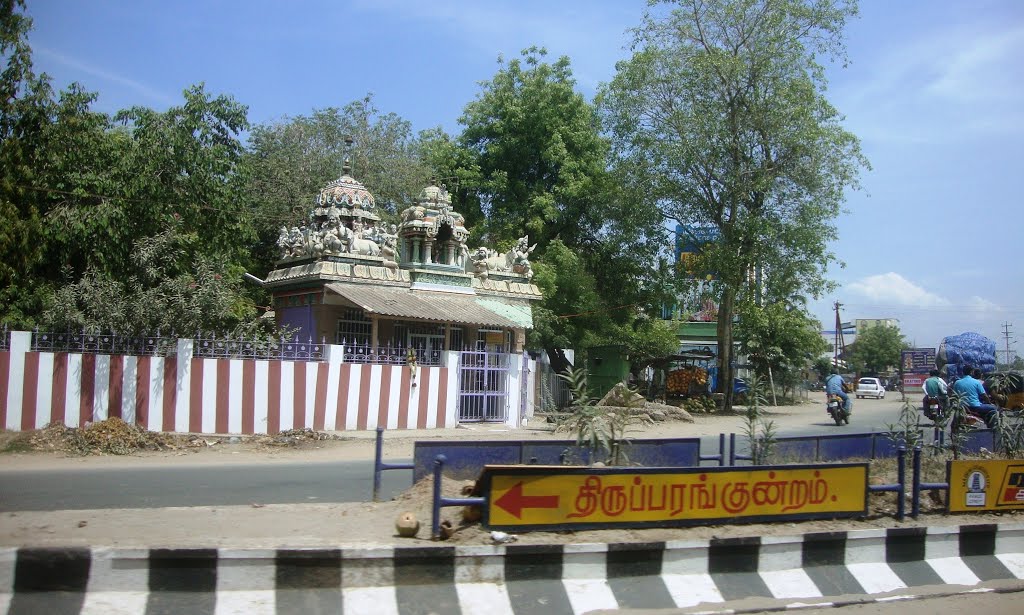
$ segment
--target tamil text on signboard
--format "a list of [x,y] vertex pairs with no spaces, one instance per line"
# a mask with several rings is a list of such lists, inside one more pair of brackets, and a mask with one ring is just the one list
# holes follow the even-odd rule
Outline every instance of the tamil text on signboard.
[[901,351],[901,371],[905,374],[913,373],[918,374],[926,374],[935,367],[936,348],[918,348],[916,349],[910,349]]
[[832,464],[771,469],[695,468],[681,469],[651,468],[568,468],[561,466],[487,466],[481,481],[487,497],[485,524],[491,528],[545,529],[689,525],[737,520],[743,521],[861,516],[866,512],[867,464]]

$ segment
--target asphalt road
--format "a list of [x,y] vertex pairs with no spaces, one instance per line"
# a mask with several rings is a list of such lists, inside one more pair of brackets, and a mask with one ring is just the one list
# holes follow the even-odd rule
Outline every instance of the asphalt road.
[[[0,471],[0,512],[245,505],[253,503],[272,504],[295,503],[332,503],[370,501],[372,497],[373,460],[327,462],[238,464],[201,466],[162,466],[10,471]],[[855,400],[851,425],[837,427],[825,412],[823,403],[779,408],[780,416],[773,416],[779,435],[801,435],[881,431],[899,417],[899,393],[893,393],[884,400]],[[381,497],[387,500],[408,488],[411,482],[411,471],[396,470],[383,473]],[[738,417],[721,417],[704,426],[738,434],[737,448],[742,452],[745,447]],[[718,439],[705,430],[703,437],[703,450],[717,451]],[[390,463],[409,462],[402,459],[386,459]]]
[[[131,468],[97,468],[61,470],[32,470],[0,473],[0,512],[135,508],[149,508],[288,503],[331,503],[370,501],[372,497],[373,461],[368,461],[201,466],[192,465]],[[383,472],[381,498],[389,499],[408,488],[411,482],[411,471],[396,470]],[[388,459],[388,463],[400,463],[407,460]]]

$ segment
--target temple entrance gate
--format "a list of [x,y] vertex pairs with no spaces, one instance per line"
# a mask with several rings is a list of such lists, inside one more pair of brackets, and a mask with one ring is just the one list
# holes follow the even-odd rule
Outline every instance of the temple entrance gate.
[[510,354],[487,349],[460,351],[459,372],[459,422],[505,422],[508,418],[508,390],[509,370],[512,363]]

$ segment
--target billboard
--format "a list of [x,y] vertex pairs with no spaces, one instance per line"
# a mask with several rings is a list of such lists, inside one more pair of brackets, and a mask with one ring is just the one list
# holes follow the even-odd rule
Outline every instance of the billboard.
[[696,268],[696,261],[707,244],[718,241],[720,234],[717,228],[695,225],[687,225],[677,224],[676,229],[676,260],[682,267],[689,277],[693,279],[701,278],[707,280],[713,280],[715,276],[713,272],[702,273],[699,277]]
[[915,349],[908,349],[901,351],[901,356],[900,371],[906,374],[928,374],[930,370],[935,369],[936,365],[935,359],[936,355],[936,348],[917,348]]

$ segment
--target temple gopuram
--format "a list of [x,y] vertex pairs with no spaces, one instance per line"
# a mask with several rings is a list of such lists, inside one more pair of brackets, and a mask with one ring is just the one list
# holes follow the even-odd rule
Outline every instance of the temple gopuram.
[[420,365],[438,364],[443,351],[467,349],[522,353],[527,329],[532,328],[532,303],[542,297],[532,278],[528,237],[520,238],[513,249],[503,254],[486,247],[469,248],[463,215],[453,210],[449,193],[435,182],[423,189],[414,204],[402,211],[397,225],[382,222],[373,195],[351,175],[347,160],[341,177],[323,187],[313,203],[307,221],[301,226],[281,229],[278,243],[281,257],[264,282],[272,294],[276,323],[295,331],[300,339],[322,340],[345,347],[346,361],[403,363],[412,351]]

